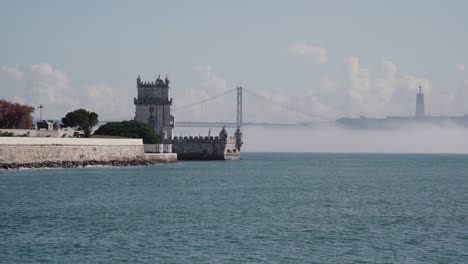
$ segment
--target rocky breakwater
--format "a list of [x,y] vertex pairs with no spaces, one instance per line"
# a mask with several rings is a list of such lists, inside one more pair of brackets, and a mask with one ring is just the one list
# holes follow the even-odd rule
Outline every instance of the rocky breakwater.
[[114,160],[104,161],[100,160],[78,161],[50,161],[42,162],[20,163],[0,163],[0,169],[8,170],[11,169],[22,169],[45,168],[79,168],[97,166],[116,166],[114,167],[123,166],[144,166],[157,164],[162,162],[158,160],[149,160],[143,159],[141,160]]

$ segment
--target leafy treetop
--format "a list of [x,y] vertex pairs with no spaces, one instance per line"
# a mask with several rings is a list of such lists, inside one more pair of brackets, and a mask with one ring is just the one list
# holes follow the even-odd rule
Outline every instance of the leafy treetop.
[[132,121],[112,122],[107,123],[104,125],[99,127],[94,133],[94,135],[100,135],[115,136],[131,138],[142,138],[145,144],[157,144],[162,143],[161,137],[155,133],[153,129],[146,123],[140,121],[130,120]]
[[89,137],[91,133],[92,128],[98,123],[98,116],[95,112],[91,112],[84,109],[79,109],[72,112],[67,113],[65,117],[61,119],[63,127],[71,127],[75,129],[82,130],[84,131],[86,137]]

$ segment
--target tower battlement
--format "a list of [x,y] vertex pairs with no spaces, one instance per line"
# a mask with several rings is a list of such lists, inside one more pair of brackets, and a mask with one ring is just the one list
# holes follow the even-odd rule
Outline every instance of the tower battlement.
[[140,76],[138,76],[137,81],[137,88],[144,88],[142,87],[149,88],[169,88],[170,81],[169,80],[167,76],[164,80],[162,80],[159,75],[158,78],[153,81],[142,81]]
[[228,136],[227,132],[224,127],[223,127],[218,136],[194,136],[174,137],[173,140],[166,142],[172,144],[173,151],[178,154],[178,158],[184,160],[228,160],[239,159],[242,142],[242,133],[239,128],[235,132],[234,136]]

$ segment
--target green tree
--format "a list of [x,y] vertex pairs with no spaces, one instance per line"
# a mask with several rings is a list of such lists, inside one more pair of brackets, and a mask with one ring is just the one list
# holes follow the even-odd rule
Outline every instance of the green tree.
[[65,117],[62,118],[62,125],[65,127],[70,127],[76,129],[85,131],[84,132],[86,137],[89,137],[91,135],[91,131],[94,126],[98,123],[98,116],[99,115],[94,112],[90,112],[84,109],[79,109],[72,112],[67,113]]
[[94,135],[98,135],[115,136],[131,138],[142,138],[145,144],[159,144],[163,142],[160,136],[156,134],[154,130],[146,123],[140,121],[130,120],[132,121],[112,122],[107,123],[104,125],[99,127],[94,133]]

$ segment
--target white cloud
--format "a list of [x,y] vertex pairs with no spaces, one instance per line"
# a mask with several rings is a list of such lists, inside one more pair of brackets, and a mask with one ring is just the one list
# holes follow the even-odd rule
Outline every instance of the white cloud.
[[[465,78],[462,85],[453,91],[450,91],[446,97],[449,101],[448,103],[450,107],[450,109],[455,109],[458,111],[462,111],[463,114],[468,114],[468,104],[466,103],[468,100],[468,80],[466,79]],[[454,114],[459,114],[460,112],[456,113]]]
[[107,121],[113,121],[133,118],[134,111],[135,111],[132,99],[128,93],[128,90],[121,88],[117,88],[105,83],[101,83],[97,84],[87,84],[82,87],[81,102],[81,107],[98,113],[100,120]]
[[[419,84],[423,87],[426,103],[426,112],[433,115],[468,114],[468,81],[456,89],[439,88],[428,79],[399,73],[397,65],[389,60],[382,61],[379,70],[363,66],[359,58],[354,56],[343,60],[348,75],[343,79],[322,78],[316,83],[310,82],[301,94],[296,95],[280,92],[252,89],[259,97],[248,94],[250,88],[247,83],[244,92],[244,122],[300,123],[321,120],[311,116],[315,115],[330,120],[344,116],[355,116],[364,115],[372,117],[380,117],[392,115],[414,115],[415,97]],[[18,84],[10,98],[35,106],[44,105],[44,117],[50,119],[59,119],[67,112],[79,108],[85,108],[98,113],[101,120],[115,120],[132,117],[134,113],[133,101],[126,87],[116,87],[108,83],[91,83],[81,86],[72,85],[67,74],[49,64],[30,64],[23,73],[22,78],[26,80],[24,87]],[[191,89],[171,89],[171,95],[174,99],[173,109],[225,93],[225,95],[199,105],[172,112],[177,121],[215,121],[236,122],[236,98],[235,85],[230,84],[209,65],[195,67],[194,71],[199,78]],[[270,103],[260,97],[267,98]]]
[[328,77],[323,77],[320,81],[319,85],[319,89],[309,89],[307,94],[314,97],[315,105],[321,106],[313,111],[322,116],[326,116],[329,118],[334,118],[334,117],[346,114],[349,104],[348,100],[346,100],[346,93],[343,88],[339,86],[337,82],[333,80]]
[[227,82],[216,74],[211,66],[207,65],[196,66],[194,70],[199,78],[199,85],[187,90],[175,89],[172,95],[175,99],[174,101],[173,112],[176,121],[223,121],[232,122],[235,118],[235,94],[234,92],[202,104],[182,109],[177,109],[188,105],[226,92],[235,87],[228,87]]
[[[295,123],[313,121],[318,121],[317,117],[326,117],[331,118],[337,113],[333,107],[339,104],[327,104],[320,100],[319,96],[329,95],[327,102],[333,102],[332,97],[336,97],[336,91],[340,89],[335,82],[327,78],[323,78],[319,92],[309,91],[302,95],[298,96],[272,92],[267,90],[257,90],[250,87],[244,87],[243,94],[243,109],[245,122],[288,123]],[[220,98],[187,110],[186,114],[182,115],[188,120],[220,121],[235,122],[236,118],[236,90]],[[230,86],[225,80],[215,74],[211,66],[204,66],[202,67],[197,67],[196,72],[201,76],[201,84],[198,90],[181,95],[176,99],[187,98],[187,102],[192,102],[211,97],[234,88],[234,85]]]
[[466,68],[465,64],[456,64],[455,66],[458,71],[463,73],[464,71],[465,73],[465,68]]
[[297,42],[297,43],[292,44],[289,49],[290,53],[294,56],[305,58],[310,60],[317,64],[326,64],[328,61],[328,53],[327,49],[320,47],[309,45],[305,43],[301,42]]
[[[244,87],[243,96],[243,109],[245,122],[288,123],[292,123],[312,121],[313,120],[318,120],[310,115],[333,117],[335,113],[333,107],[338,104],[328,105],[319,100],[318,95],[330,94],[328,98],[331,102],[336,90],[339,89],[334,81],[329,79],[323,79],[322,88],[316,93],[312,91],[300,96],[287,95],[278,93],[274,93],[266,90],[252,90],[256,96],[249,92],[250,87]],[[202,104],[184,109],[177,110],[178,108],[221,94],[235,88],[235,85],[229,85],[226,80],[216,74],[212,67],[207,65],[196,67],[195,71],[201,79],[197,88],[187,90],[175,89],[173,95],[174,99],[174,114],[176,121],[200,121],[235,122],[236,118],[236,92],[235,90],[221,97]],[[180,133],[181,128],[177,128],[176,134]]]
[[44,113],[47,113],[47,118],[58,118],[62,116],[67,112],[73,110],[80,105],[78,94],[73,88],[66,73],[63,72],[46,63],[34,64],[29,65],[30,75],[30,81],[29,85],[30,89],[27,93],[28,101],[36,106],[40,104],[44,105]]
[[466,102],[468,99],[468,87],[452,88],[440,87],[427,78],[410,75],[402,75],[398,73],[398,68],[392,61],[381,61],[381,71],[374,73],[369,69],[361,66],[359,58],[355,57],[351,57],[345,60],[345,64],[347,68],[350,85],[346,85],[347,94],[350,106],[348,110],[348,115],[355,116],[363,115],[374,117],[382,117],[395,115],[400,116],[409,116],[414,115],[415,109],[415,99],[419,86],[422,86],[422,90],[425,96],[425,104],[426,114],[433,115],[459,115],[468,113],[468,106]]
[[429,80],[409,75],[405,76],[399,76],[397,66],[392,62],[387,60],[381,61],[381,70],[380,75],[374,77],[370,69],[361,67],[359,58],[355,57],[351,57],[344,60],[348,71],[348,78],[350,82],[348,93],[351,107],[350,114],[355,115],[377,116],[381,117],[389,115],[412,115],[414,111],[414,98],[419,86],[422,86],[426,95],[431,95],[434,85]]
[[[370,92],[369,93],[370,85],[369,81],[370,71],[365,68],[361,68],[359,58],[355,57],[351,57],[344,60],[347,66],[348,74],[349,81],[351,82],[350,88],[348,91],[353,107],[364,107],[370,104],[369,98]],[[357,112],[361,109],[356,109]]]
[[[348,78],[344,83],[340,84],[336,81],[324,76],[317,85],[310,84],[309,88],[299,96],[281,93],[276,93],[266,90],[252,90],[259,96],[253,96],[249,91],[248,85],[244,90],[244,121],[249,122],[295,123],[321,121],[316,116],[331,120],[344,116],[356,116],[363,115],[377,117],[383,117],[389,115],[413,115],[415,98],[419,85],[422,85],[430,110],[444,110],[441,106],[445,104],[450,105],[451,100],[458,100],[446,93],[444,97],[442,92],[434,93],[435,85],[426,78],[420,78],[410,75],[401,76],[395,63],[387,60],[381,61],[381,69],[374,75],[370,69],[362,66],[358,57],[350,57],[345,60]],[[235,122],[236,104],[235,91],[220,98],[192,107],[175,112],[176,121],[218,121]],[[224,79],[218,76],[210,66],[201,66],[194,69],[200,77],[200,84],[197,89],[185,90],[176,90],[175,99],[175,108],[205,99],[224,92],[232,88]],[[431,99],[436,95],[439,101]]]
[[201,65],[203,66],[198,66],[195,68],[195,72],[201,77],[202,83],[201,85],[203,90],[227,90],[227,85],[226,81],[217,76],[214,72],[211,66],[207,65]]
[[385,60],[381,63],[382,67],[382,71],[384,72],[386,78],[390,79],[394,79],[397,73],[397,67],[393,62],[386,60]]
[[[119,120],[123,118],[127,119],[132,117],[134,112],[132,99],[129,95],[127,89],[113,87],[106,83],[88,84],[78,87],[72,84],[68,75],[63,71],[46,62],[39,64],[31,64],[27,66],[25,71],[21,75],[25,78],[26,82],[15,87],[13,94],[5,94],[5,98],[26,104],[36,107],[40,105],[44,105],[43,114],[43,118],[50,119],[59,119],[64,116],[67,112],[80,108],[84,108],[95,112],[99,114],[101,120]],[[38,118],[38,111],[36,111],[35,118]]]
[[20,80],[22,78],[23,74],[18,65],[16,65],[11,67],[3,66],[2,65],[1,71],[5,73],[12,78],[16,80]]

